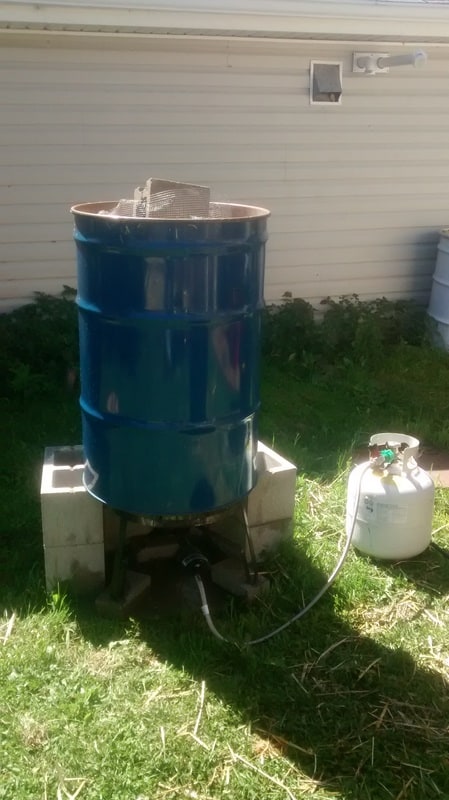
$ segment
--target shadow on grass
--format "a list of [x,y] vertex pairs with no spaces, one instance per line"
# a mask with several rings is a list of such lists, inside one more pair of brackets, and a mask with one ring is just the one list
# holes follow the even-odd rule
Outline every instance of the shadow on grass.
[[[449,797],[449,689],[439,673],[424,669],[402,648],[390,649],[361,634],[347,622],[338,583],[303,620],[269,642],[257,647],[240,649],[213,639],[201,617],[199,597],[195,614],[143,620],[140,627],[142,638],[159,658],[206,682],[207,690],[232,708],[241,720],[291,760],[311,780],[307,796],[313,796],[313,782],[347,800],[417,800]],[[24,609],[44,603],[42,557],[38,494],[38,466],[44,444],[74,444],[78,435],[72,410],[54,426],[54,407],[51,403],[38,424],[42,429],[37,438],[35,417],[29,419],[25,408],[16,427],[14,442],[14,475],[5,470],[4,480],[3,557],[2,592],[10,608]],[[274,380],[262,429],[263,437],[307,469],[306,455],[310,453],[311,472],[327,475],[336,467],[338,449],[333,436],[341,418],[331,414],[333,398],[329,397],[329,432],[322,428],[312,392],[294,412],[300,423],[292,423],[292,391],[279,392]],[[258,636],[282,623],[323,585],[325,576],[298,546],[285,553],[271,598],[248,612],[231,604],[226,613],[217,613],[216,624],[226,635],[244,641],[248,634]],[[74,609],[83,636],[98,646],[124,635],[127,624],[99,619],[92,605],[74,604]],[[434,569],[442,558],[436,554],[424,563],[410,562],[399,566],[410,582],[426,581],[436,593],[447,591],[448,568]],[[352,419],[339,434],[343,443],[352,444],[348,437]],[[363,433],[365,416],[358,427]],[[326,436],[332,443],[326,451]]]
[[[266,644],[240,648],[216,640],[209,632],[201,616],[198,598],[196,614],[140,621],[141,636],[158,658],[186,671],[197,680],[206,682],[207,690],[233,709],[242,722],[290,760],[310,781],[307,798],[317,786],[347,800],[370,800],[388,798],[416,800],[449,796],[449,686],[438,673],[421,668],[406,651],[388,648],[359,633],[336,612],[335,607],[342,604],[337,583],[335,589],[328,593],[306,617]],[[261,601],[253,611],[231,608],[225,614],[217,612],[215,621],[221,632],[240,641],[265,633],[281,624],[303,603],[302,594],[308,599],[323,584],[325,577],[298,547],[290,547],[283,559],[286,574],[279,573],[268,605]],[[85,610],[78,608],[77,617],[84,636],[96,644],[104,644],[117,636],[119,624],[95,619]],[[298,789],[304,790],[304,777],[298,773]]]

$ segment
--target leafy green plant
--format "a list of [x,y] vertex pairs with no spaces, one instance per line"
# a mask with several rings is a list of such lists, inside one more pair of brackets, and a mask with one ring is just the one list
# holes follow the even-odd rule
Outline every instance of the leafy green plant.
[[282,305],[272,305],[265,309],[263,331],[263,348],[266,353],[282,360],[294,361],[299,364],[307,362],[314,353],[316,325],[313,307],[306,301],[300,298],[293,298],[288,293],[284,296]]
[[55,382],[62,385],[71,371],[76,370],[78,359],[78,337],[76,307],[74,302],[75,290],[67,286],[59,296],[36,293],[34,301],[7,314],[0,315],[0,381],[7,395],[29,397],[33,394],[40,394],[51,391]]
[[321,339],[326,352],[329,358],[343,357],[365,363],[371,363],[378,360],[384,355],[387,348],[402,342],[416,346],[428,341],[428,326],[426,311],[413,301],[390,301],[383,297],[368,301],[361,301],[356,295],[342,297],[337,301],[331,298],[324,299],[321,304],[326,307],[320,327]]
[[10,381],[10,387],[14,395],[21,396],[26,399],[37,393],[41,393],[45,388],[45,379],[44,375],[34,372],[28,363],[18,362],[9,367]]
[[391,347],[403,343],[416,347],[430,343],[429,321],[424,309],[414,302],[405,300],[393,301],[382,298],[363,302],[357,295],[343,296],[336,300],[328,297],[322,300],[320,309],[316,310],[307,302],[286,294],[280,306],[269,306],[265,311],[263,329],[263,350],[268,357],[290,365],[292,369],[302,374],[334,372],[335,367],[346,367],[352,364],[367,365],[378,363]]

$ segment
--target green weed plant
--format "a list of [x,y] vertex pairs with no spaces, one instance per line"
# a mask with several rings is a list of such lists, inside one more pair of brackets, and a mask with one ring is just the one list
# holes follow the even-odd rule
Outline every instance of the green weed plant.
[[318,310],[302,298],[294,298],[286,294],[281,305],[269,305],[264,313],[263,342],[264,352],[269,358],[291,364],[304,375],[319,370],[326,370],[340,364],[346,366],[352,363],[368,367],[381,361],[395,345],[404,344],[415,346],[431,345],[432,329],[431,321],[423,308],[413,301],[404,300],[390,301],[383,297],[363,302],[357,295],[343,296],[337,300],[329,297],[322,299]]
[[71,380],[71,374],[75,372],[78,361],[78,335],[75,290],[66,286],[60,295],[54,296],[43,293],[36,293],[35,300],[7,314],[0,314],[0,385],[4,394],[11,397],[29,399],[53,391],[55,383],[57,386]]

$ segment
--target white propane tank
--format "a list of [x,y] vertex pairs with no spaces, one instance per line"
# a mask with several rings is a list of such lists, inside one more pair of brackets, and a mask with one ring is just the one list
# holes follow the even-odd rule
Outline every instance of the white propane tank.
[[374,453],[369,461],[355,467],[349,475],[346,514],[346,530],[348,536],[354,525],[352,543],[360,551],[376,558],[393,560],[410,558],[423,552],[430,545],[434,502],[434,485],[430,475],[418,466],[415,459],[419,446],[419,439],[398,433],[387,432],[372,435],[369,444]]

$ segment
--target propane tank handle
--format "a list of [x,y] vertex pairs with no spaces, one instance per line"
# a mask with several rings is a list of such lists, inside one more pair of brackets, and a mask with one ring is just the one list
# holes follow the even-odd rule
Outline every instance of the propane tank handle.
[[[404,443],[408,445],[402,452],[402,472],[409,472],[416,467],[416,459],[418,452],[420,441],[415,437],[395,432],[387,432],[383,433],[374,434],[370,439],[369,445],[379,445],[388,442],[390,445],[395,444],[399,445]],[[409,466],[409,461],[412,460],[411,466]]]

